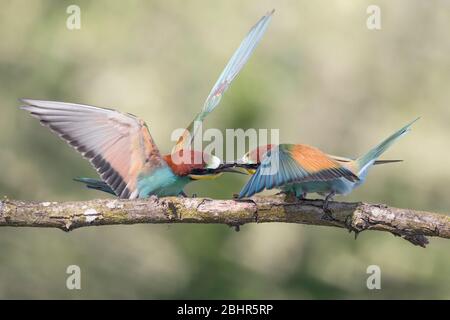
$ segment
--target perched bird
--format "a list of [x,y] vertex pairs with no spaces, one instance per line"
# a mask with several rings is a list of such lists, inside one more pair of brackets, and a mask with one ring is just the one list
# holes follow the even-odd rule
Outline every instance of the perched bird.
[[249,174],[254,174],[239,194],[239,198],[249,197],[265,189],[277,188],[286,193],[295,195],[298,199],[302,199],[309,193],[316,193],[325,196],[324,209],[335,195],[346,195],[364,182],[369,170],[373,165],[396,162],[402,160],[377,160],[381,155],[398,139],[409,131],[413,123],[419,119],[413,121],[390,136],[364,155],[356,159],[352,159],[325,154],[317,148],[300,144],[296,145],[292,144],[269,145],[261,146],[246,154],[235,166],[245,168]]
[[202,122],[208,114],[216,108],[225,92],[248,60],[267,28],[272,16],[273,11],[261,18],[249,32],[233,55],[210,92],[201,111],[180,137],[171,154],[162,156],[154,142],[145,123],[131,114],[125,114],[114,110],[71,103],[25,99],[21,100],[25,105],[21,107],[67,142],[90,161],[103,180],[81,178],[76,180],[83,182],[90,188],[110,193],[125,199],[145,198],[152,195],[161,196],[169,196],[184,195],[183,189],[190,181],[216,178],[224,172],[234,172],[234,169],[224,166],[219,158],[190,148],[196,132],[195,122]]

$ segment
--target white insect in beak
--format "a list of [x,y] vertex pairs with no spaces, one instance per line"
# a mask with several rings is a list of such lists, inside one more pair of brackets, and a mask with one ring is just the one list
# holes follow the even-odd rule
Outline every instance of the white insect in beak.
[[206,168],[209,169],[216,169],[221,165],[222,161],[217,156],[211,155],[207,162],[207,164]]
[[249,155],[249,153],[246,153],[239,161],[239,163],[244,164],[253,164],[251,160],[250,162]]
[[[238,163],[246,165],[251,165],[256,164],[256,162],[250,159],[249,154],[249,152],[248,152],[240,159]],[[246,168],[243,170],[248,174],[252,175],[256,173],[256,169],[252,169]]]
[[[206,164],[205,169],[211,169],[213,170],[219,168],[222,163],[220,159],[220,158],[217,157],[213,155],[211,155],[206,159],[205,160]],[[224,173],[222,172],[218,172],[220,173],[203,174],[197,175],[192,175],[194,174],[189,175],[191,179],[196,180],[211,180],[215,179],[219,177]]]

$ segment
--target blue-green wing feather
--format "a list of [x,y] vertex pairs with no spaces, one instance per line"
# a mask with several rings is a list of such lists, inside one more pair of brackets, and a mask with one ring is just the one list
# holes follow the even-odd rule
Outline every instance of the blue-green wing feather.
[[[344,178],[350,181],[357,181],[358,179],[351,171],[335,163],[335,167],[324,168],[314,172],[305,168],[296,160],[291,152],[292,145],[281,145],[270,150],[264,155],[260,165],[255,173],[241,191],[238,198],[249,197],[265,189],[271,189],[293,183],[312,181],[327,181],[335,179]],[[310,162],[314,162],[313,158]]]
[[213,111],[217,107],[225,92],[239,73],[250,57],[264,34],[268,26],[274,11],[271,11],[261,18],[251,29],[232,56],[211,90],[205,101],[201,112],[197,114],[195,118],[186,129],[175,145],[173,152],[176,152],[191,145],[197,132],[195,125],[197,121],[203,121],[207,115]]

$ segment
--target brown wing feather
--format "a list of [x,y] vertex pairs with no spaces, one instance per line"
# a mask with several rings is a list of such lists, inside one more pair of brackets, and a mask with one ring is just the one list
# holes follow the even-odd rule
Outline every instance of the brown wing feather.
[[22,109],[29,111],[32,116],[40,120],[41,124],[51,129],[89,160],[105,182],[115,191],[116,195],[122,198],[133,199],[138,197],[137,180],[140,174],[149,172],[160,166],[166,165],[151,137],[147,127],[143,121],[129,114],[124,114],[114,110],[84,105],[50,101],[31,100],[27,99],[22,101],[26,104]]
[[357,180],[357,177],[353,173],[349,171],[337,161],[333,159],[318,149],[307,145],[297,144],[299,145],[293,145],[290,149],[291,155],[300,166],[309,173],[312,174],[322,173],[322,174],[326,175],[330,174],[330,178],[338,178],[339,176],[344,177],[352,181]]

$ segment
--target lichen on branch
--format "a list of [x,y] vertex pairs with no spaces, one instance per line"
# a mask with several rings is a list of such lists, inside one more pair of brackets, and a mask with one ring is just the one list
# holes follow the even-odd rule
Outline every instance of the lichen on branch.
[[244,200],[217,200],[205,198],[189,198],[173,197],[161,198],[153,197],[143,200],[128,200],[108,199],[79,202],[38,202],[3,199],[0,203],[0,226],[21,227],[41,227],[58,228],[65,231],[70,231],[78,228],[90,226],[147,223],[206,223],[225,224],[237,228],[248,223],[264,223],[271,222],[303,224],[345,228],[357,235],[364,230],[375,230],[389,232],[419,246],[425,247],[428,243],[427,236],[450,239],[450,217],[446,215],[416,210],[396,208],[380,204],[337,202],[331,202],[328,208],[332,218],[328,218],[323,209],[323,200],[290,201],[282,196],[257,197]]

